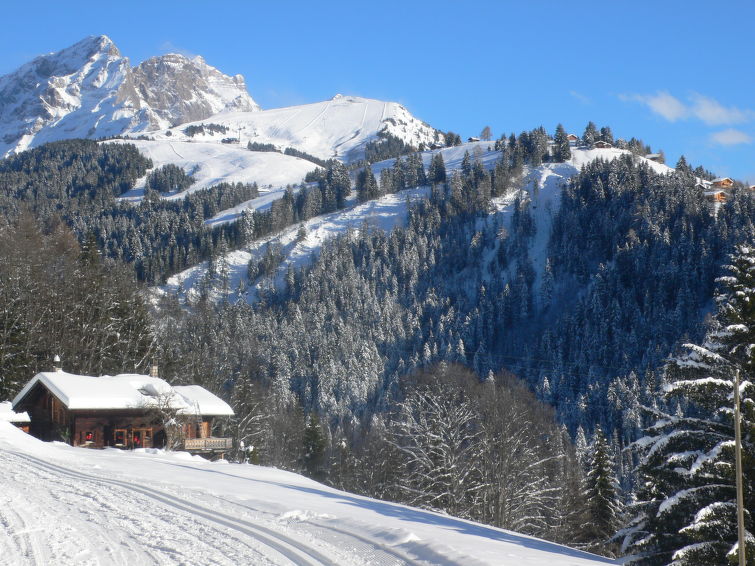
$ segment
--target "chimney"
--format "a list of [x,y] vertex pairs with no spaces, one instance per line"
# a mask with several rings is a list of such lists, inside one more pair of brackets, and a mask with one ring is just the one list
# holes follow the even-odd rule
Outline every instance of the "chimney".
[[55,355],[53,361],[54,362],[53,369],[54,372],[60,372],[64,371],[62,369],[61,360],[59,356],[60,355]]
[[158,366],[157,362],[153,362],[150,368],[150,377],[154,377],[155,378],[159,377]]

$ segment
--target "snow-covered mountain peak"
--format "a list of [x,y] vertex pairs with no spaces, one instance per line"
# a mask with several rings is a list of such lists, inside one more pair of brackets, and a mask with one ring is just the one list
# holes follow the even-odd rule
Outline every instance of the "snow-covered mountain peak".
[[184,122],[203,119],[220,112],[235,111],[253,112],[260,108],[248,94],[243,76],[228,76],[208,64],[200,57],[188,58],[177,53],[151,58],[134,69],[109,37],[100,35],[87,37],[60,51],[40,56],[7,75],[0,77],[0,156],[52,141],[77,137],[97,138],[132,132],[152,131]]
[[105,35],[89,36],[63,50],[38,57],[32,63],[42,60],[47,61],[51,61],[63,65],[67,64],[71,66],[74,71],[78,69],[88,61],[92,61],[100,56],[108,56],[117,58],[121,58],[121,53],[111,39]]
[[132,86],[128,59],[123,57],[108,36],[92,36],[58,52],[37,57],[14,72],[0,78],[0,155],[57,139],[76,137],[92,137],[115,134],[139,122],[140,101]]

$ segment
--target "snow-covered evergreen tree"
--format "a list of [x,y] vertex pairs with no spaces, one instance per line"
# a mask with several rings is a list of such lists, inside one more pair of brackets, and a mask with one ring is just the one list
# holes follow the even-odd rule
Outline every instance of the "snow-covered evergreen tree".
[[583,496],[585,503],[585,516],[583,521],[582,530],[583,543],[589,548],[595,550],[610,551],[606,543],[615,533],[621,522],[622,507],[615,470],[615,464],[611,449],[601,428],[597,427],[594,434],[589,466],[584,485]]
[[736,556],[737,529],[735,495],[733,396],[735,371],[741,374],[743,451],[748,564],[755,564],[755,539],[753,535],[752,511],[755,507],[755,389],[751,379],[755,365],[755,248],[740,245],[729,268],[732,275],[718,279],[726,289],[718,298],[718,312],[702,345],[687,345],[688,352],[671,360],[667,367],[666,402],[675,414],[657,413],[659,418],[638,443],[644,456],[640,468],[642,482],[638,495],[640,512],[630,527],[627,539],[639,562],[644,564],[705,565],[730,565]]
[[571,157],[571,151],[567,134],[562,124],[558,124],[554,136],[554,157],[557,162],[563,162],[569,160]]
[[593,145],[599,134],[596,126],[591,120],[587,125],[583,134],[582,139],[583,143],[590,149],[592,149]]

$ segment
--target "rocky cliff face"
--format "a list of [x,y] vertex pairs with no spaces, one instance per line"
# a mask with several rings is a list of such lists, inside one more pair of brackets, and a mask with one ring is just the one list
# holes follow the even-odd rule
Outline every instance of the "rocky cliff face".
[[259,107],[248,93],[243,75],[227,76],[205,62],[203,58],[198,56],[190,59],[180,54],[168,54],[146,60],[134,69],[133,76],[141,99],[163,120],[167,121],[171,126],[204,119],[214,114],[225,111],[259,111]]
[[247,92],[243,76],[230,77],[210,66],[200,57],[191,59],[175,54],[151,58],[134,69],[107,36],[96,36],[87,38],[59,52],[40,56],[11,73],[0,78],[0,156],[59,139],[82,137],[96,138],[126,133],[145,132],[202,119],[226,110],[255,111],[260,109]]

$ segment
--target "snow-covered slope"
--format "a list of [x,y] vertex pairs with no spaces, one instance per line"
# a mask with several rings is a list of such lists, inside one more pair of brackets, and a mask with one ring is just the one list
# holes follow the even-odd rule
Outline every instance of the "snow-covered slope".
[[[388,231],[399,225],[403,225],[406,218],[409,203],[419,198],[425,198],[428,192],[427,188],[417,188],[390,195],[358,205],[348,209],[313,218],[300,225],[294,225],[275,235],[257,240],[244,249],[231,252],[225,257],[229,275],[229,289],[236,290],[242,281],[246,282],[247,267],[251,259],[258,261],[264,256],[268,245],[279,245],[285,258],[278,268],[274,283],[281,286],[285,273],[289,267],[297,268],[308,264],[319,252],[324,242],[343,234],[349,230],[356,230],[366,225]],[[180,287],[190,294],[198,293],[202,279],[207,272],[208,264],[204,262],[169,278],[166,285],[157,292],[176,292]],[[251,302],[257,299],[257,287],[252,287],[245,298]],[[218,221],[228,221],[227,215],[221,213],[217,215]],[[302,239],[298,238],[301,226],[307,235]]]
[[[237,112],[218,115],[194,124],[209,123],[225,126],[228,132],[209,132],[190,138],[200,141],[217,141],[226,137],[240,138],[241,145],[246,146],[248,142],[273,144],[282,149],[292,147],[323,159],[336,158],[348,161],[364,157],[364,144],[377,138],[378,131],[389,133],[416,147],[423,143],[427,145],[440,142],[440,133],[411,115],[406,108],[396,103],[349,96],[337,95],[330,100],[311,104],[254,112]],[[187,139],[183,126],[151,134],[156,139]]]
[[13,72],[0,78],[0,156],[52,141],[80,137],[97,138],[132,132],[140,132],[169,127],[182,121],[202,119],[218,112],[231,110],[252,111],[259,109],[247,92],[243,76],[228,77],[199,58],[189,59],[180,55],[171,54],[149,59],[134,69],[107,36],[92,36],[61,51],[38,57]]
[[0,475],[4,483],[0,495],[0,564],[18,566],[41,564],[78,565],[226,564],[352,566],[377,565],[506,566],[584,566],[615,563],[606,559],[527,536],[397,504],[379,501],[342,492],[289,472],[243,464],[211,463],[184,453],[167,454],[151,449],[126,452],[115,449],[100,451],[40,442],[7,423],[0,422]]
[[[197,143],[174,141],[154,141],[135,140],[127,142],[136,145],[140,152],[152,160],[155,168],[168,164],[175,164],[194,177],[195,183],[186,191],[166,198],[183,198],[187,193],[224,182],[258,183],[262,192],[267,192],[275,188],[284,188],[290,184],[301,183],[306,173],[318,167],[313,163],[303,159],[274,152],[252,152],[235,145],[212,143]],[[124,195],[128,200],[140,200],[143,192],[145,178],[136,182],[135,189]],[[124,143],[119,140],[104,143]]]
[[[356,230],[365,224],[387,230],[404,224],[408,203],[427,194],[427,189],[418,188],[383,197],[375,201],[357,205],[355,197],[351,197],[352,207],[308,220],[303,226],[307,235],[302,241],[298,237],[300,226],[295,224],[279,233],[255,242],[244,249],[231,252],[225,257],[229,270],[229,289],[236,291],[241,283],[247,284],[246,275],[249,261],[262,259],[268,244],[280,245],[284,258],[274,279],[275,285],[281,285],[288,267],[301,267],[316,257],[323,243],[350,230]],[[630,152],[618,149],[585,149],[573,148],[571,159],[564,163],[548,163],[534,169],[526,168],[521,183],[521,190],[495,200],[496,211],[506,222],[513,209],[512,204],[517,195],[532,201],[537,234],[531,244],[530,256],[539,279],[545,267],[547,242],[553,215],[558,209],[562,187],[586,164],[598,159],[610,161]],[[435,153],[441,152],[448,172],[460,169],[464,155],[468,152],[483,163],[486,168],[493,168],[500,155],[489,142],[473,142],[450,148],[424,152],[422,158],[426,169]],[[174,292],[180,288],[189,294],[198,293],[199,286],[209,266],[204,262],[171,277],[157,293]],[[210,224],[236,220],[244,208],[265,209],[273,199],[283,196],[283,190],[271,190],[259,198],[217,214]],[[657,173],[664,174],[674,170],[668,166],[636,157],[647,162]],[[382,169],[393,166],[395,159],[373,164],[373,170],[377,177]],[[256,287],[251,287],[245,299],[253,301],[257,298]]]

